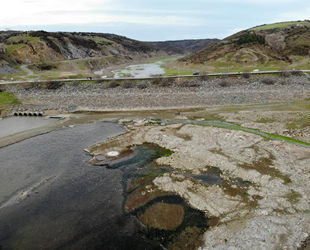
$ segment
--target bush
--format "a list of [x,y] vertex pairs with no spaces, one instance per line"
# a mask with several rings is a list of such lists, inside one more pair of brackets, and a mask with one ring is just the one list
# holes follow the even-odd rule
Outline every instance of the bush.
[[289,77],[291,74],[288,72],[284,70],[281,71],[281,76],[284,77]]
[[137,84],[137,88],[142,89],[144,89],[148,87],[148,84],[145,82],[140,82]]
[[271,77],[265,77],[260,81],[263,83],[267,85],[273,85],[275,83],[275,79]]
[[203,81],[207,81],[209,78],[209,74],[208,76],[205,72],[205,74],[203,74],[200,76],[199,77],[200,80]]
[[254,34],[256,33],[251,33],[247,32],[247,33],[240,35],[238,40],[236,41],[239,45],[243,44],[254,43],[265,44],[266,42],[264,37],[260,35]]
[[151,83],[153,84],[151,85],[159,85],[161,81],[161,78],[157,77],[156,77],[154,78],[153,78]]
[[39,82],[35,82],[30,84],[25,85],[24,89],[26,90],[37,89],[41,89],[42,87],[42,86]]
[[65,84],[62,82],[56,82],[50,81],[52,82],[47,82],[45,85],[47,89],[55,90],[59,88]]
[[221,87],[229,87],[231,85],[228,79],[223,78],[223,80],[222,78],[219,84]]
[[290,73],[295,76],[301,76],[305,74],[300,70],[294,70]]
[[182,79],[179,80],[178,85],[178,86],[183,87],[199,87],[201,85],[199,81],[196,79],[192,79],[190,80],[182,78]]
[[249,79],[251,76],[250,72],[243,72],[242,74],[241,72],[241,77],[246,78],[244,79]]
[[128,88],[126,89],[130,88],[133,88],[134,86],[134,85],[133,81],[127,80],[122,84],[123,89],[124,88]]
[[279,83],[282,85],[287,85],[289,83],[288,80],[289,79],[281,79],[281,81]]
[[106,87],[111,88],[115,88],[119,86],[120,86],[120,85],[119,81],[113,80],[108,84],[108,86]]
[[170,78],[162,78],[159,84],[160,87],[167,87],[171,86],[174,82],[174,79]]

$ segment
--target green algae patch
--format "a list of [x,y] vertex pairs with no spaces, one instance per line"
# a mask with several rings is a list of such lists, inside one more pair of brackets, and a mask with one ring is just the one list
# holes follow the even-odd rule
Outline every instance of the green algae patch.
[[[263,137],[264,139],[271,140],[276,140],[283,141],[294,144],[300,146],[309,147],[310,149],[310,143],[284,136],[280,135],[273,134],[265,132],[261,132],[261,131],[249,128],[244,127],[234,124],[225,122],[215,121],[189,121],[188,124],[198,125],[203,126],[211,126],[215,127],[241,131],[248,133],[254,134]],[[185,122],[183,121],[179,121],[183,123]]]

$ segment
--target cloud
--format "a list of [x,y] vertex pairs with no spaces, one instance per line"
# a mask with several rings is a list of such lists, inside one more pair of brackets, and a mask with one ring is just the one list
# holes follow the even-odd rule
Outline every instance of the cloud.
[[[52,0],[54,1],[46,0],[17,0],[13,1],[5,1],[1,4],[1,8],[2,12],[0,18],[0,25],[6,25],[11,26],[27,24],[36,24],[47,23],[47,18],[50,18],[49,22],[59,23],[58,18],[64,19],[60,15],[61,11],[75,12],[78,11],[89,11],[96,10],[98,7],[108,3],[111,0]],[[70,20],[68,16],[67,23],[69,19]]]

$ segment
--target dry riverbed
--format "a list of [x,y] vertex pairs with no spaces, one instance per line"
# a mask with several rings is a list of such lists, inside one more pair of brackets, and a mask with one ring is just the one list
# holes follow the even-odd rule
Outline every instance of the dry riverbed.
[[[192,207],[201,211],[211,219],[210,223],[211,227],[204,232],[200,249],[297,249],[310,233],[310,216],[309,212],[310,192],[309,178],[310,148],[297,146],[288,142],[273,140],[266,140],[260,136],[244,132],[214,127],[185,124],[151,125],[152,121],[138,119],[133,121],[128,132],[91,147],[86,150],[95,156],[107,156],[109,151],[126,152],[132,145],[141,145],[145,143],[152,143],[173,151],[171,155],[158,158],[156,162],[158,166],[168,166],[173,170],[159,175],[143,187],[142,193],[151,199],[159,193],[176,194],[184,199]],[[193,177],[209,173],[216,168],[219,176],[223,181],[221,184],[209,185]],[[179,239],[174,240],[170,249],[194,249],[192,248],[177,248]],[[140,198],[136,198],[135,206],[139,207]],[[120,122],[129,122],[128,119]]]

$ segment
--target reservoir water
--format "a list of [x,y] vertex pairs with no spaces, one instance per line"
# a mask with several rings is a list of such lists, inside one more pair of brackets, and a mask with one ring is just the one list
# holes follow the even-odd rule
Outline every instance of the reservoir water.
[[163,74],[166,72],[165,71],[162,67],[162,65],[166,63],[163,61],[158,61],[158,62],[146,64],[131,65],[126,68],[121,70],[116,70],[112,72],[115,74],[114,78],[122,78],[126,77],[141,78],[145,78]]
[[58,120],[54,119],[45,119],[42,117],[35,117],[19,116],[17,117],[13,116],[15,117],[10,117],[4,118],[0,120],[0,138],[14,134],[20,132],[44,126],[50,124],[54,123]]
[[110,169],[103,166],[94,166],[87,163],[92,157],[82,150],[93,144],[104,141],[110,136],[115,136],[126,131],[115,123],[109,122],[96,122],[98,123],[80,125],[73,128],[62,129],[28,139],[23,141],[0,149],[0,250],[21,249],[25,250],[46,249],[133,249],[137,250],[144,249],[163,249],[160,245],[144,238],[138,232],[145,230],[136,217],[124,212],[123,172],[117,169]]

